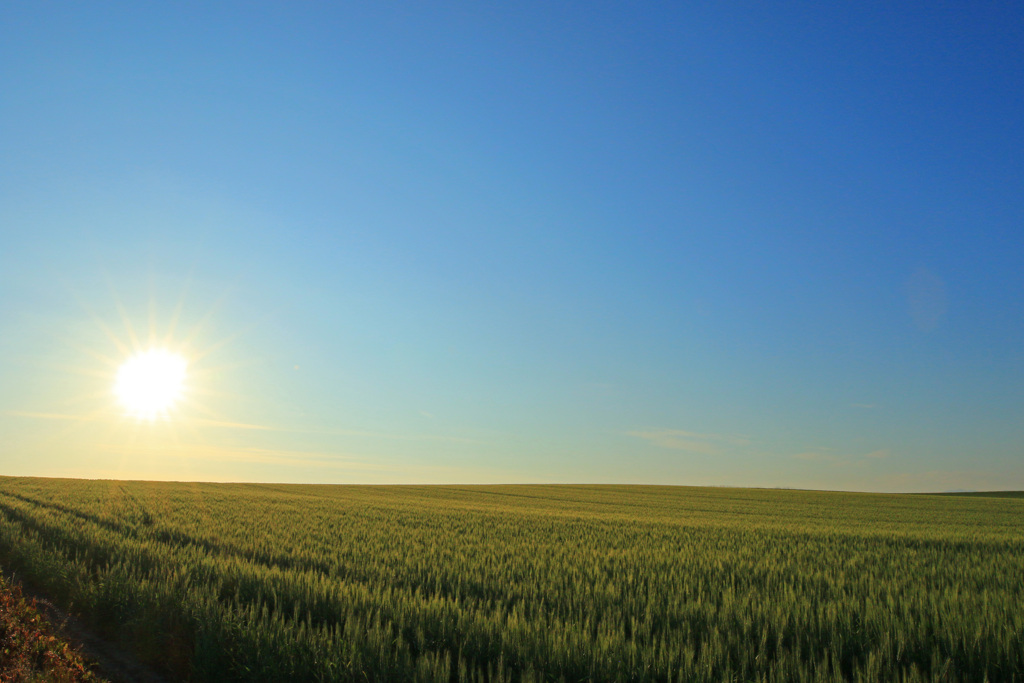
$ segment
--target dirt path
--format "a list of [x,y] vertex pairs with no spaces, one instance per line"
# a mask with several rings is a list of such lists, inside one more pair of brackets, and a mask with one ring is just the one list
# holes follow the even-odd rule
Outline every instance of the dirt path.
[[97,664],[96,674],[114,683],[166,683],[168,679],[160,675],[149,667],[139,662],[126,651],[100,638],[72,615],[60,608],[18,575],[7,573],[7,577],[11,583],[19,585],[25,597],[36,601],[37,608],[50,622],[56,631],[74,647],[79,649],[87,658]]

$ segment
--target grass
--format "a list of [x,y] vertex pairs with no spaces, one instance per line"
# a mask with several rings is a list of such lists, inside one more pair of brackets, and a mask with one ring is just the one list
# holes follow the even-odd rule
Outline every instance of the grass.
[[654,681],[924,680],[1007,681],[1024,679],[1024,503],[1015,499],[633,486],[380,487],[161,483],[0,478],[0,559],[27,576],[109,638],[175,678],[199,680]]

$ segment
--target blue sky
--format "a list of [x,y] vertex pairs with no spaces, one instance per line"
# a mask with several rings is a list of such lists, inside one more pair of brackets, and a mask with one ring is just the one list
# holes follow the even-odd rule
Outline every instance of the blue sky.
[[[1024,16],[1015,4],[753,3],[348,5],[276,3],[84,4],[6,4],[0,10],[0,466],[7,474],[174,479],[337,482],[629,482],[899,490],[1024,487],[1024,229]],[[167,420],[141,424],[123,415],[111,392],[117,368],[132,351],[166,345],[190,359],[188,391]]]

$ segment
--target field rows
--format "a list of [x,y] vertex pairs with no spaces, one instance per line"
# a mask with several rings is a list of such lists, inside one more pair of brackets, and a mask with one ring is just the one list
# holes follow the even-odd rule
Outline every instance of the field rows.
[[175,677],[199,680],[658,680],[1024,680],[1024,504],[1023,500],[660,487],[371,487],[191,484],[0,478],[0,559],[115,640]]

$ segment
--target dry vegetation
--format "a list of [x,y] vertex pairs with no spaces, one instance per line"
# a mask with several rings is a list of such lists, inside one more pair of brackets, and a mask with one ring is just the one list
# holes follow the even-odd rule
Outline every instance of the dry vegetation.
[[1024,676],[1024,501],[1013,499],[627,486],[377,487],[187,484],[1,478],[0,483],[0,556],[108,637],[176,678],[203,680],[343,680],[512,681],[649,680],[658,681],[793,680],[1021,680]]
[[83,682],[101,683],[101,679],[94,675],[82,655],[56,633],[51,625],[38,610],[34,600],[28,600],[23,597],[20,587],[0,578],[0,681],[15,683],[34,681],[48,681],[74,683]]

